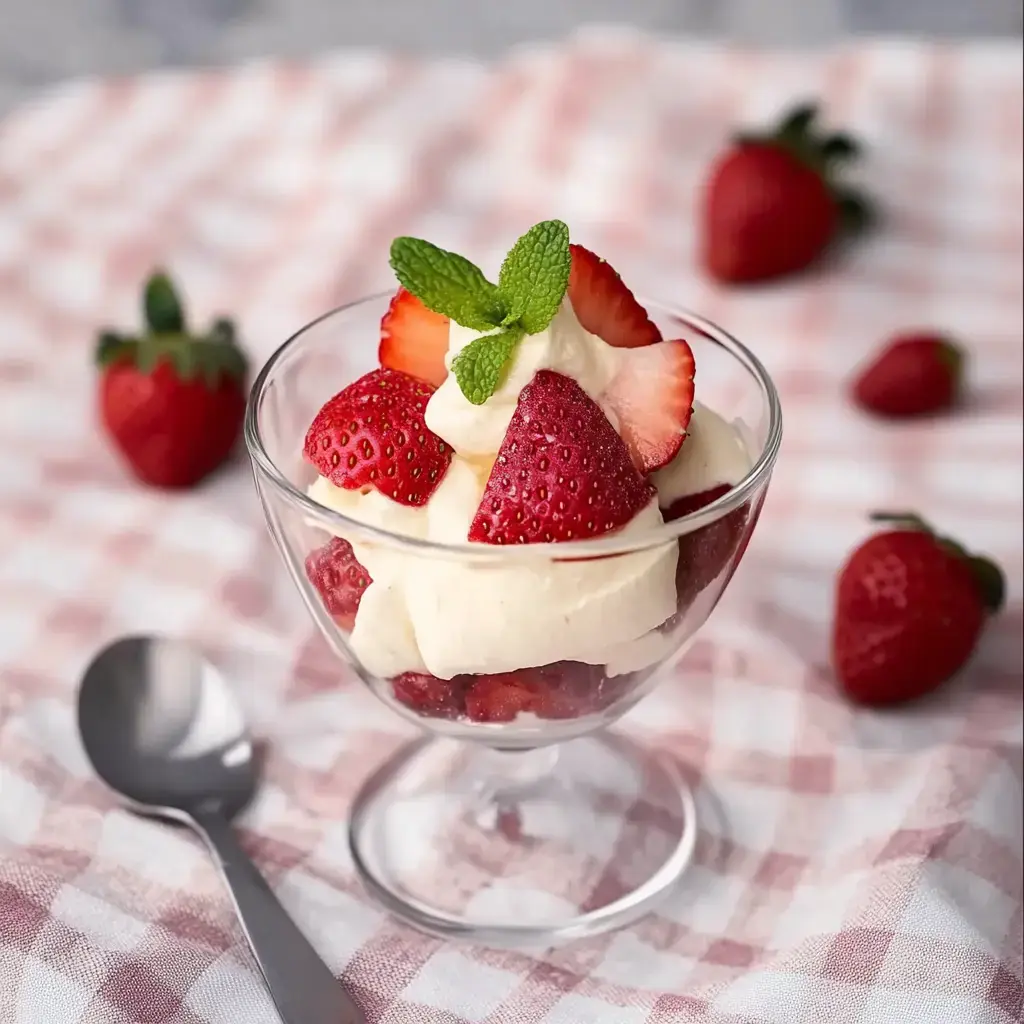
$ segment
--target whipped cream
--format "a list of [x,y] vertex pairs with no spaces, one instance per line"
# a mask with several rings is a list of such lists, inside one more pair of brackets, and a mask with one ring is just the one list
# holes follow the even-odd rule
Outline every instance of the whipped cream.
[[[515,410],[520,392],[539,370],[548,369],[574,379],[585,392],[600,405],[614,426],[618,428],[617,420],[599,400],[617,373],[628,350],[614,348],[581,326],[567,297],[547,328],[536,334],[526,336],[519,345],[503,383],[483,405],[475,406],[464,397],[454,376],[449,375],[428,401],[425,416],[427,426],[463,456],[492,458],[497,454]],[[451,322],[446,363],[448,368],[460,350],[483,334]]]
[[750,452],[744,442],[740,429],[709,408],[695,401],[685,441],[674,459],[666,466],[652,474],[651,479],[658,492],[660,506],[665,509],[681,497],[699,493],[721,484],[735,485],[747,474],[752,464]]
[[[637,671],[664,660],[676,643],[657,629],[677,611],[676,572],[678,545],[673,542],[615,557],[577,561],[551,561],[558,546],[538,546],[537,559],[498,564],[471,563],[457,558],[348,537],[357,558],[374,580],[362,596],[349,643],[365,670],[385,679],[407,672],[426,672],[443,679],[465,673],[499,673],[566,660],[606,666],[608,676]],[[430,397],[425,415],[427,425],[456,451],[445,477],[424,507],[404,507],[375,490],[344,490],[319,477],[308,490],[312,499],[353,519],[408,537],[443,543],[465,543],[491,468],[517,405],[520,391],[541,368],[571,376],[598,403],[629,351],[612,347],[581,327],[567,298],[546,330],[522,339],[500,388],[481,406],[473,406],[463,395],[452,375]],[[751,462],[735,428],[709,409],[696,405],[686,440],[677,458],[652,478],[660,493],[619,532],[621,536],[649,531],[664,522],[660,510],[680,496],[741,479]],[[480,333],[451,323],[446,364]]]
[[[426,672],[444,679],[463,673],[495,673],[568,660],[608,666],[609,675],[634,671],[661,660],[663,643],[651,633],[676,611],[675,571],[678,549],[674,542],[612,558],[552,562],[550,546],[538,552],[538,559],[501,565],[475,564],[440,555],[356,540],[353,551],[374,581],[363,593],[350,640],[353,652],[368,672],[385,678],[409,671]],[[427,505],[388,520],[408,536],[438,541],[464,543],[485,482],[470,461],[455,455],[447,474]],[[316,501],[360,521],[381,525],[379,497],[395,505],[375,491],[345,491],[320,477],[308,492]],[[649,531],[663,521],[655,498],[620,533]]]

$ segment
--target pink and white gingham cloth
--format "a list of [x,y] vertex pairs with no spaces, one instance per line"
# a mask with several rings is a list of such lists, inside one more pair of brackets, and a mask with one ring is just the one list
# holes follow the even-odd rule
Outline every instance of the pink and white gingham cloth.
[[[266,787],[243,823],[245,839],[292,914],[378,1024],[1014,1024],[1022,1014],[1021,754],[1022,516],[1022,111],[1020,46],[868,43],[800,56],[686,45],[618,32],[587,32],[560,46],[523,51],[492,67],[351,53],[322,61],[70,84],[13,115],[0,129],[0,1024],[273,1024],[276,1020],[209,859],[191,836],[127,815],[92,777],[74,734],[72,703],[77,676],[97,645],[125,631],[161,630],[196,640],[232,675],[270,749]],[[698,309],[754,346],[776,377],[786,412],[786,440],[758,534],[731,589],[677,674],[630,716],[630,726],[689,765],[704,813],[695,863],[670,900],[634,928],[543,953],[499,953],[423,938],[392,921],[361,893],[346,855],[345,814],[359,782],[407,733],[326,653],[270,545],[244,460],[194,493],[163,497],[131,483],[94,427],[91,345],[98,324],[133,324],[140,279],[156,263],[180,277],[196,316],[236,312],[256,363],[296,327],[341,300],[387,283],[386,244],[395,233],[417,233],[489,261],[540,216],[559,216],[644,291]],[[876,507],[913,507],[1006,567],[1010,600],[963,677],[915,707],[883,714],[852,708],[835,694],[827,665],[827,627],[834,571]],[[791,98],[823,95],[829,116],[866,139],[865,183],[885,204],[885,229],[819,274],[734,293],[711,286],[693,264],[695,186],[730,125],[775,114]],[[889,330],[936,324],[971,348],[971,398],[963,411],[932,423],[882,427],[851,410],[841,391],[852,368]]]

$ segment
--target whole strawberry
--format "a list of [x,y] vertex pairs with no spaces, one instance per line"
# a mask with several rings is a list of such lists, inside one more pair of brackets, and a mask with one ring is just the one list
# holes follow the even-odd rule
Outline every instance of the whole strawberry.
[[855,550],[839,574],[832,637],[832,659],[837,681],[850,698],[869,705],[894,704],[924,695],[941,685],[961,668],[974,650],[988,616],[1002,607],[1005,583],[998,567],[989,560],[966,552],[958,543],[936,535],[926,523],[914,514],[877,514],[873,518],[892,526],[870,538]]
[[907,418],[936,412],[955,406],[960,390],[963,373],[964,353],[955,343],[936,333],[922,332],[897,336],[862,370],[855,380],[852,391],[854,401],[865,410],[888,418]]
[[841,233],[861,231],[870,217],[864,197],[838,183],[838,167],[857,156],[860,149],[853,139],[842,133],[823,135],[815,131],[816,106],[804,105],[793,109],[770,133],[739,136],[713,166],[705,187],[700,238],[702,263],[710,276],[727,283],[754,282],[793,273],[811,265]]
[[231,452],[241,431],[246,401],[246,360],[236,341],[232,321],[218,318],[203,336],[188,332],[182,304],[169,278],[159,271],[150,277],[144,289],[143,305],[146,331],[138,337],[107,331],[100,334],[95,357],[101,371],[99,382],[99,412],[102,424],[136,476],[151,486],[174,489],[192,487],[223,463]]

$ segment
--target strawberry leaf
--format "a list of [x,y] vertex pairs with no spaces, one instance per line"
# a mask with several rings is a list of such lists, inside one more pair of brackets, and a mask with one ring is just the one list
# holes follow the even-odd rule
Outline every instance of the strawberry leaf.
[[852,136],[844,132],[837,132],[826,137],[819,147],[821,157],[827,164],[854,159],[861,155],[861,146]]
[[398,237],[391,244],[390,263],[400,283],[432,310],[470,329],[484,331],[499,326],[505,317],[506,310],[497,289],[474,264],[457,254],[442,249],[422,239]]
[[102,330],[98,337],[94,355],[95,360],[98,366],[105,367],[122,357],[126,351],[130,351],[134,340],[111,330]]
[[1002,571],[995,563],[981,556],[973,555],[968,558],[968,563],[985,605],[992,615],[1001,609],[1005,600],[1006,584]]
[[510,325],[492,334],[482,336],[465,346],[457,355],[450,366],[463,394],[471,404],[481,405],[491,397],[500,385],[508,363],[525,333],[520,325]]
[[507,310],[505,324],[520,323],[527,334],[536,334],[545,329],[558,311],[568,286],[571,264],[568,227],[558,219],[538,223],[518,239],[506,257],[499,274],[499,289]]
[[806,102],[793,107],[779,122],[777,130],[778,135],[788,139],[800,139],[808,135],[818,114],[818,104],[811,102]]
[[839,211],[841,232],[851,236],[861,234],[875,227],[879,219],[878,209],[863,193],[851,188],[835,189],[835,196]]
[[181,333],[185,331],[185,320],[182,303],[168,275],[160,270],[151,275],[145,286],[143,304],[145,321],[150,331],[155,334],[174,333]]

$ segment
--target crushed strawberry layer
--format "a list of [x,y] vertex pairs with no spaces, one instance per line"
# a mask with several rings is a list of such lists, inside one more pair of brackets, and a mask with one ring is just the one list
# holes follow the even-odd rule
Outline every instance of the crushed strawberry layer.
[[603,711],[630,690],[632,675],[608,677],[603,666],[588,665],[577,662],[560,662],[550,665],[497,674],[461,675],[445,681],[424,673],[405,673],[390,681],[392,692],[396,700],[422,716],[450,719],[466,718],[477,723],[496,723],[511,722],[521,713],[530,713],[541,719],[571,719]]

